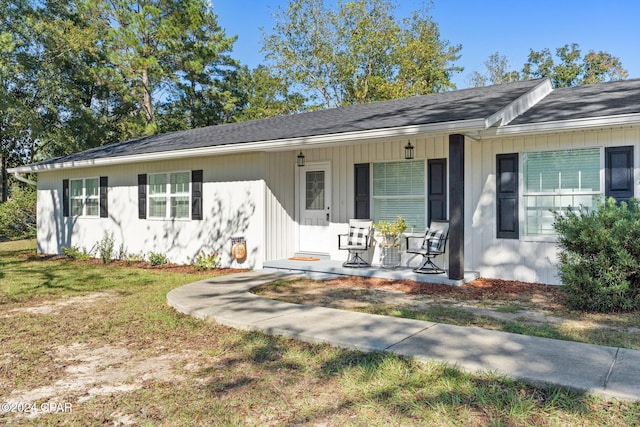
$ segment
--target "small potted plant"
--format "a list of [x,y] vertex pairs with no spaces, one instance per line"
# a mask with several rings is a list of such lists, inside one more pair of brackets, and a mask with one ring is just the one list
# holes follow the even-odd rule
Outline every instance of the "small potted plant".
[[379,221],[375,226],[375,230],[382,235],[384,240],[380,245],[389,246],[394,246],[398,245],[398,241],[402,233],[406,231],[407,226],[405,221],[402,216],[403,215],[398,215],[397,220],[392,222],[383,220]]
[[401,263],[401,259],[399,239],[401,235],[407,229],[406,222],[399,214],[397,220],[392,222],[383,220],[379,221],[375,226],[376,231],[382,235],[383,240],[380,244],[380,265],[384,268],[397,268]]

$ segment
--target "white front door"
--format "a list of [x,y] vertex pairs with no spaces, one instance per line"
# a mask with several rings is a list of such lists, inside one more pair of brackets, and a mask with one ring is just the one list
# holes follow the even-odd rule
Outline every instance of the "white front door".
[[299,210],[300,214],[299,223],[299,251],[304,252],[327,253],[331,250],[330,244],[333,240],[329,228],[331,217],[331,172],[330,163],[321,163],[309,164],[299,169]]

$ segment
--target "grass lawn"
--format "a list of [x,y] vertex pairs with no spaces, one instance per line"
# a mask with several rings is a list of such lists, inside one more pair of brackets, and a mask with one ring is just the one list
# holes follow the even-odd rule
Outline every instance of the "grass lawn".
[[[202,273],[91,263],[36,256],[33,241],[0,243],[0,410],[13,410],[0,413],[0,425],[166,425],[170,426],[213,425],[362,425],[371,426],[408,425],[463,426],[506,425],[639,425],[640,404],[605,400],[558,388],[537,388],[488,374],[471,375],[438,363],[423,364],[392,355],[377,353],[367,354],[229,328],[180,315],[167,306],[164,298],[169,290],[204,277]],[[30,409],[33,402],[40,414],[17,412],[17,408]]]

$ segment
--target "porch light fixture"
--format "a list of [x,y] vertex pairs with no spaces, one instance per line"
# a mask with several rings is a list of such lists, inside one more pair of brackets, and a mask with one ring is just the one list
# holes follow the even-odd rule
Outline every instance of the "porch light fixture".
[[297,165],[298,167],[302,167],[305,166],[305,156],[301,151],[297,156]]
[[408,141],[408,143],[405,147],[405,159],[410,160],[414,158],[414,145],[413,147],[410,141]]

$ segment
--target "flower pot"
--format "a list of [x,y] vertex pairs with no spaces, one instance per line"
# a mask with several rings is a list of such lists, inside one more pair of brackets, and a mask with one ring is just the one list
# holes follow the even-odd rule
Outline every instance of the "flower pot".
[[380,245],[380,266],[384,268],[391,269],[396,268],[401,265],[401,260],[400,245],[396,244],[390,244],[384,243]]

